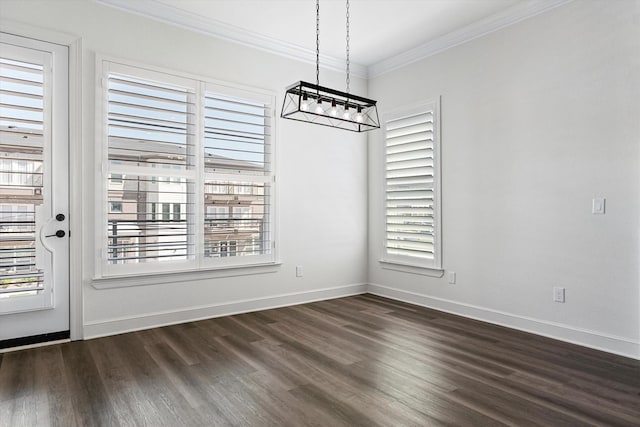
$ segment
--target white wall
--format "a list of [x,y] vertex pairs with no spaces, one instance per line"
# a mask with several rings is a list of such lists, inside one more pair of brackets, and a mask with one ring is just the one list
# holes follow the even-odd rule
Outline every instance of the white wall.
[[[369,278],[374,292],[640,358],[639,334],[639,265],[640,21],[640,2],[631,0],[611,1],[588,1],[574,2],[371,80],[368,94],[387,110],[442,95],[442,189],[443,259],[445,270],[457,272],[457,284],[449,285],[446,279],[386,270],[379,264],[382,233],[382,133],[373,134],[369,142]],[[606,215],[591,215],[591,198],[606,197]],[[552,286],[566,286],[566,304],[552,302]]]
[[[369,81],[369,96],[379,100],[382,111],[442,95],[443,225],[445,269],[457,272],[458,284],[450,285],[443,279],[382,269],[379,265],[382,223],[381,132],[371,132],[367,151],[364,136],[278,119],[280,237],[278,243],[283,264],[275,273],[196,280],[179,279],[177,283],[102,290],[92,287],[94,211],[94,112],[95,53],[99,53],[270,90],[281,96],[284,87],[299,79],[313,79],[313,66],[152,21],[85,1],[31,1],[1,0],[0,25],[18,28],[14,22],[71,34],[82,39],[82,123],[84,172],[74,168],[71,176],[82,181],[81,192],[70,197],[82,209],[83,221],[80,235],[82,259],[72,259],[72,265],[82,269],[84,331],[87,337],[202,317],[357,292],[366,288],[352,285],[369,281],[373,292],[629,355],[639,357],[639,232],[640,48],[640,6],[638,1],[577,1]],[[607,215],[590,215],[591,197],[607,197]],[[551,301],[551,286],[567,287],[567,303],[560,304]],[[322,83],[341,87],[343,75],[322,71]],[[305,265],[305,278],[294,278],[295,265]],[[353,90],[365,94],[365,82],[356,78]]]
[[[301,79],[314,79],[315,67],[261,51],[223,41],[102,6],[90,1],[22,1],[2,0],[1,13],[2,24],[21,22],[30,26],[72,34],[82,39],[82,120],[84,175],[79,170],[72,170],[72,177],[82,180],[82,194],[71,194],[72,200],[82,206],[84,220],[81,235],[83,259],[72,259],[72,266],[82,265],[85,336],[89,337],[159,324],[344,294],[363,290],[366,281],[367,153],[366,136],[278,119],[277,129],[280,235],[278,243],[282,264],[276,272],[256,275],[195,280],[178,276],[176,283],[101,290],[92,287],[94,242],[94,228],[104,226],[94,223],[94,150],[99,144],[94,135],[95,107],[94,91],[96,53],[273,91],[277,96],[279,112],[285,87]],[[322,70],[321,83],[340,87],[343,83],[343,75]],[[365,92],[366,84],[362,79],[351,79],[354,91]],[[304,265],[304,278],[295,278],[295,265]],[[303,292],[278,299],[273,296]],[[327,292],[321,289],[341,287]]]

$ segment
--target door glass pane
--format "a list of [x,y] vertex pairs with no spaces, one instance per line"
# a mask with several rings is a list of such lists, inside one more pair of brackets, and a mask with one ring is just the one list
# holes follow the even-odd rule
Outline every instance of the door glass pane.
[[43,157],[44,135],[44,74],[42,65],[0,58],[0,299],[25,295],[32,295],[44,288],[44,271],[36,266],[36,208],[43,205]]

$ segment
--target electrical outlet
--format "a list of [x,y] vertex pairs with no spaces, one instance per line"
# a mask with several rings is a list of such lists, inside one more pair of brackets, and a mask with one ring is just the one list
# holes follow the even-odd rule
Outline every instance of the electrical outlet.
[[592,214],[603,215],[605,214],[605,209],[606,199],[604,198],[593,198],[592,201]]
[[456,282],[456,273],[452,271],[449,272],[449,276],[448,283],[451,284],[455,284]]
[[565,301],[565,288],[563,287],[554,287],[553,290],[553,300],[556,302],[564,303]]
[[303,277],[303,266],[299,265],[297,266],[296,267],[296,277]]

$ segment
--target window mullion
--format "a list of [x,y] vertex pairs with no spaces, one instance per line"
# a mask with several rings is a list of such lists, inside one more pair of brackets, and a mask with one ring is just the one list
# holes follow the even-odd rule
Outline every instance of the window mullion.
[[202,267],[203,256],[204,252],[204,205],[205,191],[204,156],[204,109],[205,83],[198,82],[194,106],[195,110],[195,130],[194,134],[195,142],[193,146],[195,150],[193,158],[195,162],[195,199],[192,205],[195,210],[193,217],[194,219],[194,231],[193,235],[195,239],[195,257],[198,267]]
[[237,174],[213,173],[203,171],[203,175],[205,180],[218,181],[236,181],[258,183],[272,183],[273,179],[271,175],[259,175]]
[[103,63],[103,73],[99,81],[99,87],[97,88],[101,94],[99,106],[99,123],[100,137],[102,142],[100,150],[96,150],[99,160],[101,175],[100,173],[99,191],[96,192],[96,206],[99,206],[97,218],[97,222],[100,226],[95,227],[96,233],[94,237],[100,246],[98,255],[99,259],[96,266],[98,277],[109,272],[108,251],[108,227],[102,225],[108,224],[109,208],[108,185],[108,181],[110,174],[109,168],[110,164],[108,156],[108,113],[109,109],[108,92],[108,78],[110,70],[110,63]]
[[192,170],[177,170],[158,168],[150,166],[136,166],[117,164],[111,164],[107,166],[107,178],[109,174],[134,175],[153,177],[180,178],[184,178],[190,180],[196,180],[196,172]]

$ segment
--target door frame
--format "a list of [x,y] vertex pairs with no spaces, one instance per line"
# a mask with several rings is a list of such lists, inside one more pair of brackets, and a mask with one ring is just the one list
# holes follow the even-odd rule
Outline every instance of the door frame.
[[69,169],[68,173],[69,185],[69,324],[71,340],[84,340],[83,321],[83,263],[84,259],[83,250],[83,219],[86,209],[83,205],[83,200],[92,200],[91,196],[86,198],[85,192],[88,186],[83,184],[83,177],[85,170],[83,160],[86,151],[82,145],[82,39],[73,35],[36,27],[13,21],[3,19],[0,23],[0,32],[61,45],[68,47],[69,61],[68,67],[69,77],[68,117],[69,153]]

